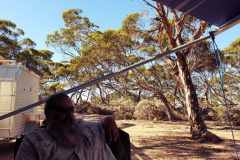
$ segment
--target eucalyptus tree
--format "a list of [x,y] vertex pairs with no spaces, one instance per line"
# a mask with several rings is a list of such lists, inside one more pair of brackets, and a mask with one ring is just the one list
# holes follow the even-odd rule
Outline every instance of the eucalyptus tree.
[[[152,22],[150,35],[152,36],[151,40],[155,41],[159,46],[160,51],[163,52],[169,49],[174,48],[187,42],[198,38],[202,36],[206,31],[208,27],[208,24],[193,17],[176,11],[177,10],[170,9],[162,4],[161,1],[152,1],[142,0],[155,11],[155,17],[153,22]],[[202,117],[199,103],[195,85],[193,81],[192,76],[195,72],[189,67],[191,66],[190,55],[198,45],[193,46],[177,52],[172,56],[165,60],[171,67],[174,74],[175,80],[179,88],[183,91],[185,99],[185,104],[190,124],[190,131],[193,139],[202,140],[211,140],[212,138],[216,140],[221,140],[206,129],[207,127]],[[199,56],[198,59],[199,60],[206,56]],[[201,52],[196,53],[202,53]]]
[[[57,69],[58,70],[57,74],[59,79],[64,80],[73,85],[77,83],[86,81],[109,72],[115,71],[123,66],[126,66],[126,61],[123,61],[123,50],[130,45],[129,38],[123,32],[114,30],[110,30],[103,32],[97,30],[98,27],[90,21],[87,17],[83,17],[81,14],[81,10],[77,9],[71,9],[63,12],[64,27],[59,30],[52,33],[48,35],[47,44],[51,45],[57,49],[62,53],[66,55],[69,55],[71,59],[69,63],[62,66]],[[103,94],[107,92],[103,84],[97,84],[97,85],[89,89],[89,91],[98,90],[104,102]],[[104,85],[114,90],[119,91],[119,85],[112,85],[115,83],[109,83]],[[127,57],[125,54],[125,58]]]
[[47,44],[50,45],[62,53],[67,55],[71,57],[79,56],[80,52],[81,46],[85,41],[85,40],[89,34],[95,31],[98,27],[93,23],[86,17],[84,17],[80,14],[83,12],[79,9],[70,9],[63,12],[62,16],[64,23],[64,27],[58,30],[51,33],[47,36]]
[[20,47],[18,43],[19,37],[23,35],[24,33],[22,29],[17,28],[16,24],[10,21],[6,20],[0,20],[0,55],[5,58],[10,59],[16,59],[16,55],[19,51],[21,47]]
[[[119,29],[103,31],[98,30],[97,26],[90,21],[87,17],[83,17],[80,10],[76,9],[67,10],[63,13],[64,27],[48,35],[47,44],[55,47],[64,54],[68,55],[72,58],[69,63],[59,68],[59,77],[72,83],[77,83],[92,79],[104,74],[115,71],[159,52],[163,52],[182,44],[190,40],[198,38],[205,33],[208,26],[205,22],[200,21],[193,17],[176,12],[165,7],[159,2],[151,3],[144,1],[156,11],[156,17],[150,20],[151,22],[149,26],[145,27],[141,23],[142,14],[131,14],[124,20],[122,25]],[[200,64],[207,59],[216,60],[209,55],[203,56],[205,52],[197,52],[196,48],[204,48],[204,45],[196,46],[183,50],[153,64],[144,66],[115,78],[100,83],[91,89],[91,93],[96,93],[96,89],[101,94],[106,94],[115,91],[121,93],[136,95],[141,95],[142,91],[148,91],[154,96],[158,96],[168,109],[169,113],[174,104],[172,104],[171,99],[179,99],[186,108],[191,128],[192,139],[206,139],[213,136],[208,130],[201,116],[196,89],[191,76],[198,70],[203,69],[206,64]],[[197,56],[190,56],[195,51]],[[183,102],[180,96],[184,96],[185,100]],[[208,49],[207,44],[204,49]]]

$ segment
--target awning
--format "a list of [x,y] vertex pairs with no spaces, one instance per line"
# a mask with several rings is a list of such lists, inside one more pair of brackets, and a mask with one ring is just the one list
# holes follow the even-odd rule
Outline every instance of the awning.
[[184,13],[189,14],[198,18],[206,21],[210,24],[218,26],[221,26],[236,18],[240,19],[240,0],[154,0],[161,2],[165,5],[171,8],[184,12]]

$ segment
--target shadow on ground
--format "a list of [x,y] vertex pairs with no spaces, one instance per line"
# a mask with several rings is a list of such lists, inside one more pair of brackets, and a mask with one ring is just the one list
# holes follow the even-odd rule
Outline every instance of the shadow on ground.
[[122,129],[125,129],[131,127],[136,125],[132,123],[121,123],[118,127]]
[[218,127],[214,128],[208,127],[208,129],[222,130],[240,130],[240,126],[234,126],[232,127],[228,126],[224,126],[222,127]]
[[140,146],[136,147],[136,146],[132,144],[132,159],[135,160],[145,160],[168,159],[222,159],[229,159],[233,160],[235,156],[235,149],[240,150],[240,141],[237,141],[237,144],[235,145],[229,140],[225,140],[225,141],[219,144],[214,144],[204,143],[204,144],[193,141],[188,137],[180,136],[158,136],[154,137],[149,137],[146,139],[142,139],[137,143],[141,144]]

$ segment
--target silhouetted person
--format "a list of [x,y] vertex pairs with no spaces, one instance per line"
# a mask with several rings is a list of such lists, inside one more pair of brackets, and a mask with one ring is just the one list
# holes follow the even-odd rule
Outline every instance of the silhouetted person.
[[105,140],[105,133],[104,128],[108,128],[110,122],[110,127],[109,127],[113,129],[107,129],[107,131],[113,141],[118,138],[118,130],[116,126],[111,127],[112,120],[107,119],[103,121],[103,127],[101,123],[97,123],[81,121],[77,122],[74,117],[73,112],[73,104],[71,100],[67,95],[63,94],[58,94],[50,97],[47,101],[44,110],[46,118],[47,123],[46,127],[36,129],[32,133],[25,135],[23,140],[17,153],[16,159],[19,160],[116,160]]

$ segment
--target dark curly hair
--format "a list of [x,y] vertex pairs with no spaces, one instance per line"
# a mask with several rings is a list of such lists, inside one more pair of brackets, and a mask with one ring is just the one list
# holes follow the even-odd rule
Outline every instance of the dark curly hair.
[[[60,94],[53,95],[48,98],[45,105],[44,110],[45,115],[47,120],[49,119],[52,114],[52,112],[60,111],[64,108],[63,103],[62,105],[63,100],[70,99],[70,97],[66,94],[62,93],[58,93]],[[64,110],[63,111],[64,113]]]

